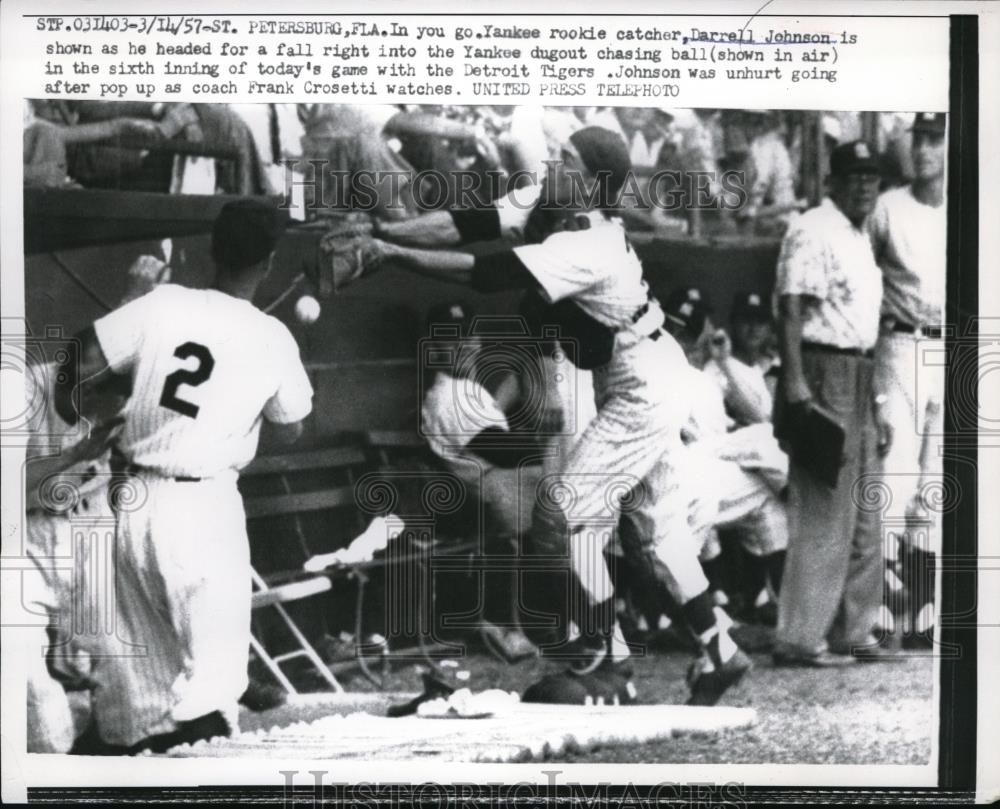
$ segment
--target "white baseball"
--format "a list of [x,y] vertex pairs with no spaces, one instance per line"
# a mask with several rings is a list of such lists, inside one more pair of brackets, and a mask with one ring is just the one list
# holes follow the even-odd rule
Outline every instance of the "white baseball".
[[295,315],[299,322],[308,325],[313,323],[319,318],[321,311],[320,305],[316,298],[306,295],[299,298],[295,305]]

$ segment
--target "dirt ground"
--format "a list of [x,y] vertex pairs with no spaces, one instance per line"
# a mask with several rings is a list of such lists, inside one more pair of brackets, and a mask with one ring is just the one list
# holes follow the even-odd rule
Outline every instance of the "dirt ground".
[[[936,712],[932,696],[933,661],[928,657],[912,657],[900,663],[861,663],[846,668],[829,670],[774,668],[768,653],[754,653],[755,668],[725,696],[721,704],[754,707],[760,722],[750,730],[680,737],[638,745],[611,745],[583,752],[566,753],[552,760],[567,762],[881,764],[927,764],[930,760]],[[636,685],[641,703],[683,703],[687,696],[684,675],[691,658],[683,651],[656,651],[635,660]],[[476,691],[495,687],[520,691],[542,674],[551,670],[552,663],[535,659],[509,666],[486,654],[472,651],[444,671],[469,671],[469,679],[457,682]],[[420,691],[419,667],[407,664],[391,671],[385,684],[387,691]],[[362,677],[345,672],[341,679],[348,691],[373,691],[375,687]]]

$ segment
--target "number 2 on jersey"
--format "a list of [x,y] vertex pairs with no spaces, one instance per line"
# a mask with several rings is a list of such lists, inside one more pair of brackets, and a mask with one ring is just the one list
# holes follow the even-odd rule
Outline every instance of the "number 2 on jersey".
[[174,352],[174,356],[185,361],[194,356],[198,361],[198,365],[193,370],[181,369],[167,375],[159,404],[180,414],[192,418],[196,418],[200,407],[177,396],[178,388],[182,385],[196,387],[208,380],[214,368],[215,361],[208,348],[200,344],[189,341],[178,346]]

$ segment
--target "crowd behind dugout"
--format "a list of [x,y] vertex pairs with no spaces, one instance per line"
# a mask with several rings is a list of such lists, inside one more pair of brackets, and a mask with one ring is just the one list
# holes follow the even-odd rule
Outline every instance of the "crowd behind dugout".
[[[725,172],[736,172],[747,201],[724,213],[692,211],[691,206],[652,205],[627,215],[630,229],[666,229],[679,233],[728,232],[780,237],[790,217],[809,207],[802,169],[807,113],[792,111],[606,107],[230,104],[36,100],[24,102],[24,174],[26,186],[53,188],[75,187],[179,193],[254,195],[286,194],[290,183],[311,171],[303,161],[328,160],[332,171],[493,171],[517,184],[545,176],[547,161],[556,160],[569,133],[594,124],[620,133],[628,145],[634,173],[640,182],[656,171],[708,172],[708,197],[701,206],[708,211],[722,192],[718,178]],[[879,148],[885,186],[904,185],[913,174],[908,145],[908,115],[880,113],[875,146]],[[435,182],[434,188],[401,189],[395,197],[379,193],[376,203],[383,215],[396,216],[415,207],[446,207],[456,199],[454,187],[442,194]],[[863,137],[860,112],[824,112],[821,117],[825,150]],[[504,182],[484,183],[481,194],[493,199],[508,187]],[[324,197],[325,205],[351,204],[348,197]]]

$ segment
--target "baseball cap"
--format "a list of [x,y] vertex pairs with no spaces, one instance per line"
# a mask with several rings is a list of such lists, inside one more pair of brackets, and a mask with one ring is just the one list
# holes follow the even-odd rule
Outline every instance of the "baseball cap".
[[212,233],[212,258],[220,265],[235,270],[251,267],[265,259],[271,254],[284,228],[285,219],[274,205],[250,198],[233,201],[225,204],[215,220]]
[[880,174],[880,165],[876,154],[869,144],[862,140],[858,140],[839,145],[831,152],[830,161],[830,174],[836,176],[846,176],[852,174]]
[[738,319],[761,322],[767,322],[771,319],[769,310],[760,294],[753,292],[739,293],[734,297],[731,313],[731,320]]
[[688,336],[695,340],[701,336],[708,316],[712,310],[699,289],[695,287],[681,287],[672,291],[666,299],[663,305],[664,315],[672,326],[678,327]]
[[606,172],[610,174],[608,188],[610,198],[614,200],[624,185],[631,169],[631,162],[627,146],[619,134],[598,126],[588,126],[573,133],[569,139],[584,165],[592,173]]
[[931,134],[943,136],[946,130],[946,117],[945,113],[939,113],[922,112],[916,114],[911,130],[913,132],[923,132]]

